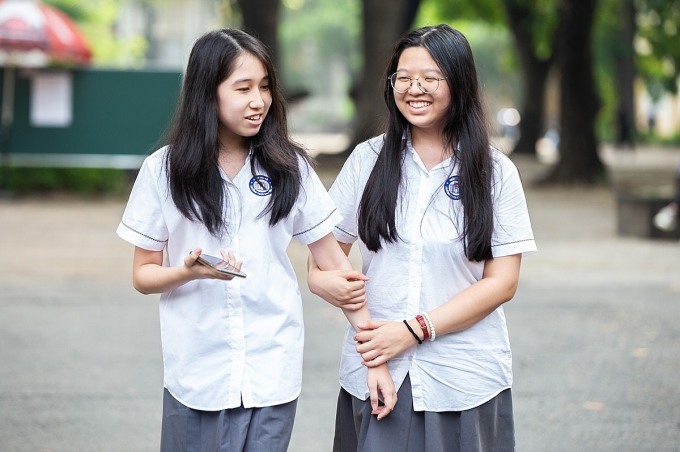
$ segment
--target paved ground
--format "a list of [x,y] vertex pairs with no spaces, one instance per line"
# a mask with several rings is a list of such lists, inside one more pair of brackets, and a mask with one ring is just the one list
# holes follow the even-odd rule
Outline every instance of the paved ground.
[[[520,288],[507,313],[515,360],[515,406],[518,452],[629,451],[680,451],[680,388],[677,383],[680,365],[680,244],[676,241],[618,237],[616,233],[616,198],[609,189],[536,189],[529,184],[544,166],[517,160],[527,182],[527,196],[540,252],[524,260]],[[0,301],[0,451],[153,451],[158,449],[162,376],[156,296],[142,296],[130,288],[131,247],[117,238],[114,232],[125,202],[109,200],[0,200]],[[343,322],[341,314],[306,292],[303,284],[307,337],[304,385],[290,451],[295,452],[321,452],[330,450],[337,383],[338,352]],[[680,153],[638,155],[610,159],[624,168],[668,175]],[[304,276],[304,249],[294,244],[290,252],[300,275]],[[334,173],[325,171],[323,176],[330,181]]]

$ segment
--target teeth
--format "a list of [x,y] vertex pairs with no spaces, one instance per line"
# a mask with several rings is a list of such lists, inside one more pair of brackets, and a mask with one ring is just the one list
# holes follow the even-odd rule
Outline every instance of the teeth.
[[419,102],[409,102],[409,103],[412,107],[417,108],[425,107],[431,105],[431,102],[417,101]]
[[247,117],[248,120],[258,120],[260,119],[262,115],[255,115]]

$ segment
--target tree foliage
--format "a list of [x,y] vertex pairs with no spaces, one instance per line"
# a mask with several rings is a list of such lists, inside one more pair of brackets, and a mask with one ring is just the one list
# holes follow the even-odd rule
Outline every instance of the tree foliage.
[[639,73],[644,79],[651,96],[657,100],[663,89],[673,94],[678,94],[678,82],[680,75],[680,0],[636,0],[635,4],[637,11],[637,26],[636,47]]
[[335,61],[342,60],[344,69],[349,71],[350,76],[356,74],[361,68],[360,39],[361,32],[360,23],[360,0],[351,0],[340,2],[333,0],[283,0],[282,20],[279,36],[282,43],[281,49],[282,55],[280,65],[283,69],[286,86],[294,91],[301,92],[311,92],[317,89],[329,89],[332,75],[327,71],[335,71]]
[[43,0],[48,4],[56,7],[61,10],[74,20],[85,37],[93,53],[93,62],[98,65],[117,67],[138,67],[144,65],[147,42],[143,36],[135,36],[127,38],[122,38],[115,35],[115,25],[119,18],[120,0]]

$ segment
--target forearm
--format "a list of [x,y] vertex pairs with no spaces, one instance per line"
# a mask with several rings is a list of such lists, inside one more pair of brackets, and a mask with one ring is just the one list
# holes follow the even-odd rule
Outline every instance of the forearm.
[[[341,307],[344,314],[356,332],[361,331],[361,329],[357,326],[360,324],[365,323],[371,320],[370,314],[367,307],[364,305],[363,307],[357,310],[350,310]],[[315,261],[313,254],[310,254],[308,263],[310,276],[315,271],[322,271],[339,269],[350,270],[352,269],[351,264],[344,254],[344,262],[340,261],[333,264],[327,262],[324,268],[320,268]],[[324,293],[317,287],[313,284],[310,284],[310,290],[317,295],[325,298],[328,294]],[[334,265],[339,265],[339,267],[334,267]]]
[[437,335],[452,333],[463,330],[479,322],[503,304],[513,298],[517,287],[519,275],[519,268],[521,259],[519,255],[498,258],[486,264],[484,277],[455,296],[446,303],[429,312],[430,317],[434,325]]
[[504,296],[500,296],[494,284],[488,281],[481,281],[459,294],[448,302],[429,312],[431,318],[434,325],[436,325],[436,334],[441,335],[456,332],[466,329],[482,320],[510,298]]
[[[308,279],[310,290],[313,293],[323,298],[330,303],[336,305],[329,298],[333,295],[321,284],[315,285],[315,276],[320,276],[318,272],[322,271],[341,270],[353,270],[351,263],[348,258],[348,256],[351,245],[346,245],[340,246],[333,236],[329,234],[330,235],[314,243],[309,246],[311,252],[308,259]],[[359,309],[350,310],[340,307],[350,323],[356,331],[360,331],[358,324],[366,322],[370,320],[370,313],[365,305]]]
[[357,348],[367,366],[371,367],[382,364],[410,348],[422,343],[426,339],[435,340],[443,335],[463,330],[482,320],[501,305],[513,297],[516,289],[519,272],[520,256],[516,255],[497,259],[486,263],[482,279],[467,288],[442,305],[429,312],[422,312],[422,318],[418,317],[404,319],[408,326],[404,325],[404,321],[380,322],[373,322],[373,325],[362,325],[367,329],[356,334]]
[[191,274],[186,267],[182,266],[178,267],[165,267],[161,265],[153,263],[149,263],[141,265],[135,269],[133,276],[133,285],[135,289],[144,294],[151,294],[168,292],[184,284],[192,279]]

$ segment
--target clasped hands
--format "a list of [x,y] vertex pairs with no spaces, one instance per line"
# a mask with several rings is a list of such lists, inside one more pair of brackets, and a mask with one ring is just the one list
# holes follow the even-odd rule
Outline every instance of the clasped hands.
[[403,322],[387,321],[372,321],[357,325],[362,330],[354,335],[354,339],[356,342],[356,350],[362,357],[362,363],[369,368],[381,365],[404,352],[415,344],[412,336],[405,327]]

